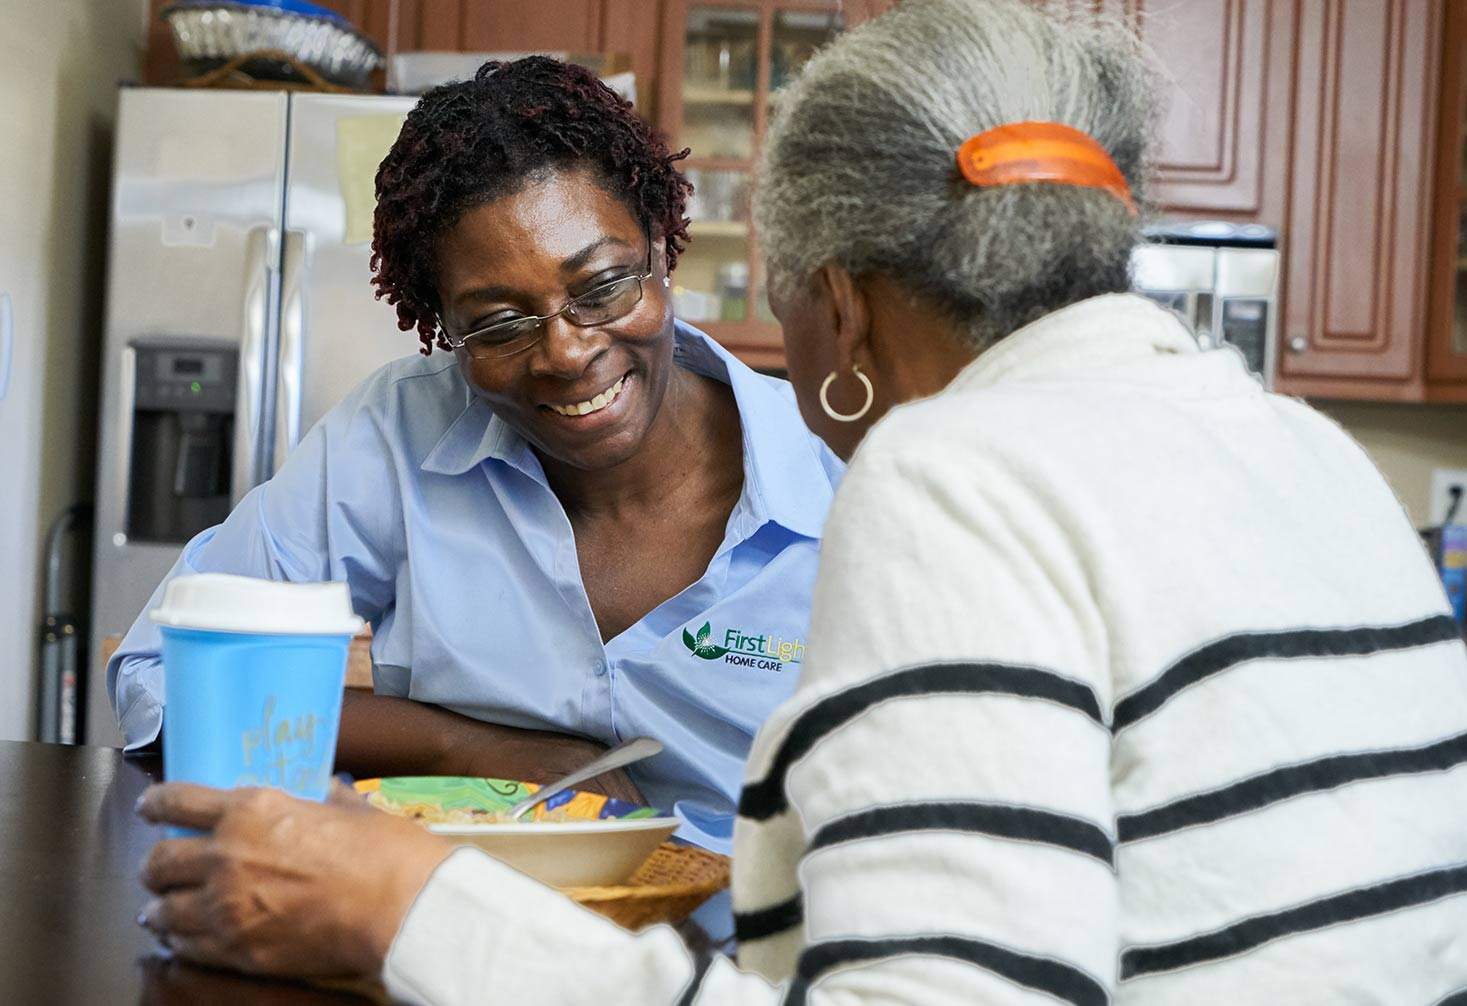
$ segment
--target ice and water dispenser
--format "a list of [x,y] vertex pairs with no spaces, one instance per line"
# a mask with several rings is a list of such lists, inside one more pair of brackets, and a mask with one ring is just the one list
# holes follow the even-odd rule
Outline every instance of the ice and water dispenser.
[[128,539],[144,542],[183,543],[201,531],[224,520],[230,510],[238,354],[235,346],[204,340],[160,337],[133,340],[134,388],[126,522]]

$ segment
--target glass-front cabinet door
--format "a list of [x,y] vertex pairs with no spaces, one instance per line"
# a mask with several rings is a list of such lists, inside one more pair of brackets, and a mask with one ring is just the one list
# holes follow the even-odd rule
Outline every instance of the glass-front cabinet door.
[[1467,4],[1446,4],[1435,196],[1434,236],[1430,322],[1427,351],[1428,398],[1446,401],[1467,401]]
[[779,331],[767,304],[757,239],[750,213],[755,167],[767,126],[782,89],[819,47],[834,38],[846,25],[839,0],[681,0],[667,4],[659,118],[674,147],[692,151],[682,167],[695,189],[689,202],[690,240],[673,277],[674,304],[679,317],[702,328],[755,367],[778,368],[784,364]]

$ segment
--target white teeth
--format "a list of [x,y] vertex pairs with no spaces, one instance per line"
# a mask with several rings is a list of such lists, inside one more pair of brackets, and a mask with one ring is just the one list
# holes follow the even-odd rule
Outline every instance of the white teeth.
[[623,389],[625,378],[621,378],[611,387],[590,400],[567,406],[554,405],[550,406],[557,413],[568,416],[582,416],[597,412],[609,406],[618,396]]

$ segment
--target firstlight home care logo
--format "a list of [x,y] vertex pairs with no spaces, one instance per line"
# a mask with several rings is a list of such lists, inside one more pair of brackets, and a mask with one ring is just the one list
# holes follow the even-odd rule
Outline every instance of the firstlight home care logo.
[[772,634],[752,634],[733,628],[724,631],[722,645],[711,642],[712,630],[711,623],[705,622],[695,636],[685,628],[682,634],[683,643],[694,656],[709,661],[721,660],[730,665],[782,672],[786,665],[801,664],[805,648],[802,640],[788,640]]

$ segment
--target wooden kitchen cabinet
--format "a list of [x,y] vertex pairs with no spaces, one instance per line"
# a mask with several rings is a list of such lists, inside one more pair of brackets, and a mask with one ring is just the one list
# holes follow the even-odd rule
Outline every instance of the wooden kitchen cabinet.
[[689,203],[690,239],[673,277],[674,304],[680,318],[698,326],[753,366],[778,370],[784,363],[782,339],[765,294],[759,248],[750,213],[755,166],[772,110],[783,86],[819,46],[832,39],[849,24],[839,0],[666,0],[663,6],[662,57],[658,103],[660,125],[676,147],[688,147],[692,154],[681,166],[695,189]]
[[1457,3],[1448,4],[1445,18],[1435,177],[1434,222],[1426,361],[1427,397],[1434,400],[1467,402],[1467,8]]
[[[1284,207],[1286,163],[1285,131],[1270,128],[1269,107],[1286,97],[1295,0],[1107,0],[1107,7],[1122,14],[1153,54],[1166,81],[1155,144],[1151,200],[1166,215],[1262,222],[1277,227]],[[1271,51],[1284,53],[1285,60],[1271,59]]]
[[[1458,4],[1437,0],[1097,0],[1097,5],[1125,17],[1155,54],[1164,77],[1151,197],[1162,217],[1257,221],[1280,229],[1278,390],[1315,397],[1411,401],[1467,396],[1467,285],[1456,265],[1463,252],[1461,198],[1467,182],[1463,161],[1461,42],[1452,52],[1451,109],[1438,108],[1443,39],[1463,36],[1463,13]],[[1445,146],[1436,158],[1439,113]],[[1449,205],[1442,200],[1442,179],[1450,179]]]
[[878,16],[898,4],[901,0],[846,0],[843,6],[847,26],[851,27]]
[[[1288,109],[1294,17],[1299,0],[1032,0],[1038,7],[1071,12],[1099,11],[1122,18],[1150,49],[1164,78],[1161,119],[1157,130],[1151,200],[1168,217],[1223,219],[1279,226],[1286,202]],[[867,0],[845,5],[850,24],[895,6],[898,0]],[[860,17],[853,16],[852,7],[860,7]]]
[[442,51],[519,52],[542,51],[627,54],[636,78],[639,108],[646,113],[652,112],[659,58],[659,4],[652,0],[419,0],[337,0],[373,8],[398,5],[399,37],[387,40],[395,51],[434,50]]
[[1166,76],[1152,196],[1162,216],[1256,221],[1279,228],[1281,256],[1278,390],[1312,397],[1364,400],[1467,401],[1467,164],[1464,154],[1467,74],[1467,5],[1433,0],[1099,0],[1131,22],[1158,59]]
[[1432,176],[1444,0],[1378,0],[1368,3],[1321,0],[1300,5],[1295,77],[1290,208],[1285,230],[1279,387],[1287,392],[1324,397],[1419,400],[1424,397],[1423,351],[1432,209]]

